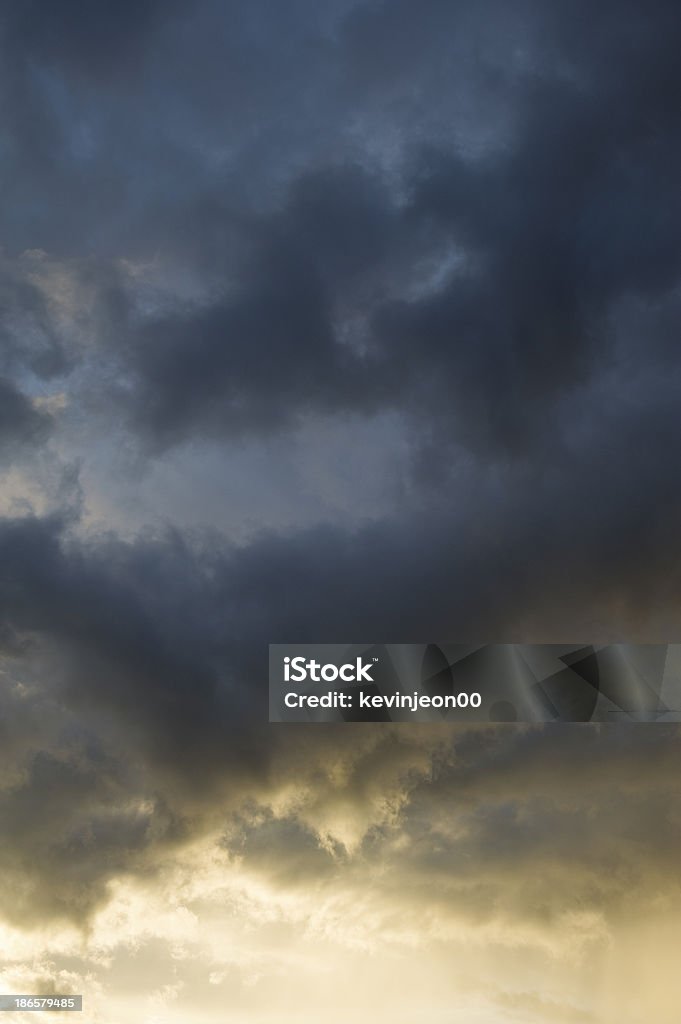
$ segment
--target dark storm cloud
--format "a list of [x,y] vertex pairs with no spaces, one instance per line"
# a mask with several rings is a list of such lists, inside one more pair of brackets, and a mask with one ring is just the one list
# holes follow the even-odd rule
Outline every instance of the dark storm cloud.
[[[175,310],[148,324],[132,337],[124,368],[133,370],[133,415],[135,427],[156,446],[169,444],[198,432],[236,434],[246,431],[268,431],[291,425],[310,411],[374,410],[380,402],[372,392],[386,396],[387,384],[375,359],[363,361],[350,342],[338,340],[339,304],[352,302],[353,292],[366,287],[377,262],[388,259],[397,229],[395,213],[377,180],[353,168],[314,173],[297,182],[285,211],[265,223],[253,222],[237,297],[197,310]],[[371,373],[374,385],[366,384]]]
[[68,546],[60,535],[65,524],[57,517],[46,520],[30,519],[4,520],[0,533],[4,572],[0,596],[4,619],[16,634],[43,641],[52,683],[69,703],[120,714],[146,743],[158,736],[160,758],[169,761],[210,757],[204,743],[216,739],[213,721],[217,703],[217,676],[215,664],[217,610],[210,607],[210,587],[205,578],[207,568],[191,556],[182,543],[125,545],[103,541],[94,550]]
[[[271,535],[240,549],[210,541],[190,543],[175,533],[125,543],[114,538],[85,542],[70,535],[73,522],[62,518],[4,520],[0,534],[3,577],[0,592],[3,622],[18,658],[43,673],[65,704],[96,720],[119,741],[146,750],[151,763],[180,786],[210,788],[210,780],[227,771],[261,776],[268,771],[268,743],[250,731],[266,719],[266,643],[314,638],[322,642],[369,633],[379,639],[400,630],[400,639],[417,641],[432,635],[480,640],[514,640],[531,628],[534,636],[573,641],[575,631],[609,639],[653,637],[655,630],[667,631],[668,623],[655,617],[676,611],[667,579],[663,603],[655,592],[677,524],[675,506],[669,506],[636,558],[627,553],[640,533],[640,511],[633,502],[642,481],[625,477],[605,482],[596,507],[576,496],[569,526],[540,535],[547,496],[533,515],[520,516],[526,500],[524,488],[472,532],[464,506],[458,521],[450,515],[386,526],[369,526],[350,536],[340,529],[315,529],[287,538]],[[615,535],[607,511],[623,502],[632,506],[632,514]],[[536,605],[536,591],[551,594],[544,614]],[[573,533],[581,538],[580,559],[569,542]],[[638,600],[629,612],[625,606],[634,585]],[[597,482],[585,480],[586,491],[593,491]],[[568,618],[556,625],[558,610]],[[596,619],[588,595],[599,610]]]
[[257,779],[259,770],[251,742],[239,736],[246,719],[239,708],[251,698],[234,690],[218,694],[217,647],[205,565],[189,556],[181,541],[125,547],[111,539],[93,549],[68,542],[69,519],[5,519],[0,528],[2,575],[0,606],[5,632],[0,719],[4,786],[0,798],[0,864],[12,891],[4,901],[4,915],[25,924],[59,916],[83,923],[105,897],[107,881],[127,871],[150,870],[153,852],[184,840],[194,812],[213,793],[216,775],[226,772],[235,789],[246,775]]
[[40,381],[48,381],[67,372],[71,364],[69,351],[54,324],[52,315],[44,295],[31,277],[31,272],[40,260],[40,254],[30,252],[24,259],[14,262],[4,256],[0,260],[0,366],[4,375],[17,376],[28,373]]
[[[45,381],[87,366],[67,379],[76,418],[101,401],[107,423],[125,421],[134,445],[153,454],[187,440],[273,433],[318,416],[397,409],[409,421],[416,485],[391,518],[352,530],[325,527],[259,538],[239,549],[216,537],[79,538],[73,514],[0,522],[0,607],[14,690],[3,692],[2,711],[24,736],[5,747],[10,785],[1,800],[4,869],[17,883],[11,913],[87,915],[105,896],[107,881],[125,871],[149,868],[157,844],[181,842],[207,815],[216,792],[229,804],[253,789],[260,811],[242,810],[227,839],[256,870],[293,878],[297,856],[321,877],[334,873],[311,814],[278,818],[265,797],[293,765],[322,803],[338,798],[356,811],[376,795],[356,771],[339,798],[325,763],[358,743],[359,732],[276,732],[266,727],[265,644],[360,638],[480,640],[669,639],[678,619],[678,301],[680,25],[674,4],[537,4],[455,4],[432,1],[358,5],[346,18],[339,7],[256,5],[204,4],[182,14],[165,4],[9,4],[4,25],[3,115],[7,126],[6,200],[0,218],[12,249],[43,247],[74,262],[95,309],[81,350],[53,330],[52,311],[27,274],[9,277],[8,301],[25,327],[8,331],[0,395],[0,443],[42,439],[45,420],[18,384],[23,373]],[[542,872],[561,858],[554,836],[576,856],[590,846],[589,814],[607,815],[609,794],[591,775],[634,764],[651,791],[626,793],[612,808],[612,836],[650,851],[658,877],[676,878],[666,859],[679,834],[669,819],[654,850],[638,824],[665,821],[667,773],[677,770],[678,733],[637,727],[624,748],[609,734],[523,732],[504,744],[498,731],[461,741],[454,769],[417,791],[403,816],[413,880],[462,856],[480,860],[488,897],[529,859]],[[157,257],[201,297],[139,294],[116,261]],[[386,764],[407,775],[419,747],[439,751],[442,737],[419,733],[421,740],[375,738],[365,769],[376,785]],[[421,826],[460,794],[469,837],[437,836]],[[605,836],[580,879],[582,898],[616,860],[613,840]],[[614,906],[618,879],[639,878],[633,853],[601,903]],[[560,819],[545,802],[554,791],[580,807]],[[540,907],[563,905],[540,886],[529,893]],[[267,862],[270,844],[285,855],[278,867]],[[569,875],[562,861],[554,875],[559,891]],[[86,416],[82,448],[93,440]],[[523,807],[512,787],[532,795]]]
[[50,429],[50,417],[36,409],[27,397],[14,387],[10,380],[0,377],[0,458],[4,462],[20,453],[21,446],[25,444],[37,444],[45,441]]
[[[20,782],[4,787],[0,799],[0,826],[3,836],[0,852],[0,861],[6,883],[3,911],[4,917],[28,927],[45,919],[58,918],[82,921],[105,896],[107,880],[142,863],[141,856],[151,843],[159,847],[182,836],[182,825],[168,814],[163,802],[144,792],[117,764],[103,754],[94,737],[84,738],[80,751],[72,736],[70,744],[63,741],[59,750],[32,751],[23,763],[24,773]],[[144,806],[134,803],[140,794],[148,799]]]
[[[665,892],[674,901],[681,891],[681,878],[675,853],[679,840],[679,792],[675,783],[680,753],[678,727],[481,729],[453,734],[426,729],[413,739],[424,746],[425,764],[409,766],[406,747],[411,729],[384,732],[373,750],[362,750],[360,737],[354,751],[345,751],[345,784],[337,786],[338,750],[328,741],[326,763],[321,749],[307,748],[295,813],[275,814],[265,805],[245,805],[231,820],[223,842],[247,871],[293,893],[301,884],[315,887],[315,899],[359,885],[367,895],[367,921],[382,900],[390,916],[399,908],[401,926],[427,930],[431,921],[479,927],[504,925],[541,930],[569,932],[585,912],[611,926],[639,915]],[[335,806],[361,823],[369,800],[370,770],[387,761],[403,741],[402,762],[395,779],[381,779],[383,801],[359,830],[362,842],[350,851],[337,841],[333,855],[328,846]],[[390,919],[378,926],[390,935]],[[315,777],[314,789],[305,789],[309,777]]]
[[[678,519],[672,504],[634,557],[630,549],[641,537],[640,481],[618,465],[597,467],[583,480],[585,492],[599,495],[597,504],[574,494],[566,526],[541,533],[546,509],[560,502],[560,493],[543,497],[530,515],[524,486],[471,531],[468,508],[461,506],[460,517],[369,527],[349,536],[336,528],[307,531],[294,538],[266,537],[244,548],[188,543],[176,534],[124,543],[113,538],[84,542],[71,537],[68,518],[5,520],[0,531],[2,617],[8,637],[7,677],[28,686],[27,696],[4,703],[3,719],[20,727],[23,741],[7,750],[7,775],[18,788],[6,808],[5,855],[14,872],[27,863],[31,893],[50,885],[53,901],[41,901],[45,913],[86,913],[104,897],[106,881],[119,872],[148,869],[163,842],[179,843],[220,805],[235,806],[250,792],[267,807],[267,793],[286,779],[310,788],[319,809],[339,802],[359,814],[364,803],[383,797],[391,775],[408,774],[419,749],[437,752],[449,739],[443,733],[405,730],[399,741],[377,736],[375,751],[362,755],[361,735],[350,728],[287,731],[266,726],[265,645],[298,637],[324,641],[367,634],[417,641],[432,635],[484,640],[537,637],[555,640],[590,634],[668,639],[669,623],[656,617],[675,614],[674,585],[667,563]],[[583,733],[556,746],[553,733],[518,733],[501,743],[499,730],[461,741],[450,783],[464,804],[479,845],[493,847],[492,834],[506,835],[503,858],[509,872],[530,841],[537,851],[564,827],[544,802],[549,791],[570,803],[580,791],[579,820],[571,825],[574,842],[588,845],[590,793],[611,792],[613,777],[626,788],[659,784],[660,797],[645,796],[649,822],[664,816],[666,779],[674,777],[678,733],[635,728],[631,732]],[[266,835],[312,859],[315,872],[331,871],[327,853],[316,851],[311,822],[277,821],[248,812],[230,840],[256,870],[269,870],[264,853]],[[49,812],[42,815],[45,831],[26,832],[12,822],[22,806],[56,806],[44,781],[53,774],[73,796],[57,835]],[[526,794],[533,824],[474,807],[481,800],[516,801],[515,792]],[[107,856],[108,816],[100,817],[101,802],[124,803],[127,794],[132,805]],[[326,771],[339,757],[359,761],[339,793]],[[441,796],[437,785],[423,793],[421,808],[435,818]],[[83,754],[83,740],[72,738],[70,719],[93,737]],[[621,504],[632,511],[614,531],[612,518]],[[76,892],[75,862],[89,884]],[[152,812],[135,810],[136,803],[151,800]],[[503,871],[488,852],[489,873]],[[73,832],[91,837],[79,846]],[[577,556],[571,537],[581,538]]]
[[[670,98],[681,91],[676,55],[679,30],[666,5],[624,10],[631,23],[625,31],[614,8],[596,18],[597,32],[575,38],[580,10],[557,5],[548,16],[522,8],[538,52],[496,55],[495,74],[485,90],[512,107],[508,125],[477,156],[453,138],[401,138],[401,199],[381,173],[334,169],[307,171],[291,184],[282,209],[241,223],[219,299],[149,319],[122,353],[121,373],[130,375],[133,424],[155,449],[194,435],[279,430],[307,412],[375,411],[396,406],[410,416],[413,429],[446,448],[453,442],[499,458],[526,453],[550,433],[558,443],[573,423],[566,401],[609,370],[621,342],[611,315],[630,296],[654,305],[664,301],[674,289],[681,266],[680,203],[676,183],[681,160],[681,143]],[[414,41],[411,53],[425,63],[430,45],[438,49],[448,16],[439,4],[426,5],[425,29],[421,7],[380,7],[370,15],[384,28],[389,53],[397,35]],[[653,310],[641,326],[639,348],[628,356],[648,368],[660,355]],[[423,288],[424,260],[441,261],[447,245],[456,251],[459,260],[438,285]],[[234,236],[236,212],[209,204],[204,211]],[[354,29],[337,41],[337,58],[352,67]],[[392,76],[389,57],[377,62],[377,75]],[[439,105],[456,115],[445,91]],[[217,225],[205,223],[210,238]]]
[[[340,532],[303,537],[297,546],[274,538],[243,550],[192,550],[178,538],[85,544],[71,538],[57,519],[4,522],[0,538],[3,619],[15,639],[5,663],[3,719],[22,728],[5,752],[7,781],[0,807],[4,822],[2,856],[7,876],[23,880],[6,912],[19,919],[33,904],[37,917],[70,916],[81,920],[105,900],[107,881],[124,873],[152,872],[159,856],[231,814],[223,846],[247,868],[284,887],[296,885],[302,863],[317,885],[343,875],[346,852],[324,822],[337,810],[366,833],[364,854],[394,864],[391,844],[395,827],[379,824],[387,802],[403,805],[398,830],[410,847],[401,851],[398,887],[405,905],[424,905],[423,877],[440,878],[439,907],[451,887],[452,911],[474,922],[485,921],[490,900],[509,918],[546,921],[585,900],[612,914],[634,883],[648,886],[675,879],[676,817],[669,817],[679,754],[678,729],[663,726],[598,729],[483,729],[467,734],[413,727],[384,730],[266,727],[265,652],[268,639],[312,632],[323,639],[405,621],[426,631],[436,621],[481,622],[496,585],[499,621],[513,593],[513,580],[490,575],[485,588],[457,593],[444,565],[437,581],[438,542],[415,551],[375,532],[350,545]],[[301,791],[293,810],[276,814],[268,803],[279,787]],[[536,866],[536,881],[510,885],[529,860]],[[598,843],[593,837],[593,814],[611,823]],[[461,860],[475,870],[475,887],[463,866],[452,881],[451,864]],[[564,894],[568,876],[574,883],[569,900]],[[573,860],[589,860],[577,873]]]
[[[506,454],[527,450],[550,431],[558,440],[571,424],[560,403],[608,365],[617,342],[607,318],[618,301],[633,294],[656,301],[674,286],[679,267],[679,202],[675,185],[680,153],[671,97],[679,94],[676,21],[668,4],[605,6],[587,20],[581,5],[519,3],[512,18],[498,4],[450,5],[433,2],[359,5],[347,14],[327,7],[323,16],[300,4],[282,26],[270,4],[239,18],[232,6],[199,5],[192,18],[157,4],[105,6],[97,16],[73,4],[64,16],[16,4],[6,29],[6,46],[59,77],[88,72],[84,92],[34,82],[25,68],[20,79],[43,114],[45,131],[30,132],[31,144],[53,146],[37,163],[17,149],[17,188],[23,164],[48,177],[28,181],[34,193],[64,189],[62,200],[42,212],[40,222],[52,235],[68,206],[78,247],[81,217],[99,231],[124,230],[116,245],[149,251],[181,252],[189,272],[205,275],[216,298],[150,318],[126,345],[118,331],[113,343],[121,375],[132,388],[132,423],[154,450],[196,435],[278,430],[308,412],[402,408],[435,445],[456,441],[476,451]],[[394,129],[399,140],[390,170],[402,199],[385,177],[337,168],[294,132],[296,105],[305,99],[310,141],[327,113],[341,132],[340,152],[350,149],[349,125],[364,115]],[[254,169],[242,150],[250,129],[230,109],[234,92],[247,95],[254,122],[272,132],[275,111],[289,132],[269,170],[287,166],[288,198],[278,212],[269,212],[279,191],[261,182],[244,217],[242,186]],[[149,81],[166,88],[167,108],[152,138],[144,130],[144,117],[117,78],[141,46],[149,119],[159,114]],[[491,107],[508,112],[477,154],[459,100],[468,93],[484,122]],[[461,262],[425,295],[403,296],[419,289],[423,259],[440,260],[445,245],[456,248]],[[191,137],[188,116],[195,106],[205,138],[241,156],[209,166],[208,150]],[[200,65],[166,60],[183,37],[206,51]],[[224,96],[229,121],[215,108],[205,115],[207,95]],[[235,37],[255,59],[239,61],[229,47]],[[414,122],[426,109],[440,119],[420,130]],[[652,324],[646,330],[645,361],[656,343]],[[309,78],[291,74],[297,52]],[[214,38],[231,59],[216,60]],[[309,97],[310,74],[319,88]]]
[[[278,883],[289,886],[301,885],[307,888],[315,882],[333,874],[335,865],[332,851],[321,846],[317,834],[292,814],[287,817],[276,817],[268,807],[261,808],[247,805],[233,817],[222,843],[231,856],[240,859],[250,870],[265,872],[270,878],[274,875]],[[337,853],[345,852],[338,843]]]
[[142,59],[151,33],[163,17],[171,17],[176,7],[174,0],[163,3],[158,0],[123,1],[104,0],[95,6],[82,0],[67,0],[58,7],[40,0],[10,0],[5,6],[3,33],[5,45],[20,60],[97,78],[101,76],[124,79],[130,68],[130,61]]
[[[327,81],[328,11],[307,2],[285,8],[266,0],[248,6],[203,1],[190,9],[173,2],[103,3],[96,6],[72,0],[58,9],[38,1],[6,4],[0,26],[3,66],[0,78],[0,104],[5,126],[5,204],[0,218],[6,246],[18,249],[38,246],[69,257],[103,251],[110,258],[125,256],[152,258],[160,246],[167,253],[196,251],[202,234],[197,218],[217,194],[236,194],[237,206],[245,202],[255,181],[260,195],[271,187],[273,167],[302,164],[290,146],[308,149],[308,138],[326,124],[325,138],[334,135],[309,78],[313,74]],[[300,108],[312,97],[313,124],[300,117]],[[194,211],[193,222],[185,232],[185,211]]]

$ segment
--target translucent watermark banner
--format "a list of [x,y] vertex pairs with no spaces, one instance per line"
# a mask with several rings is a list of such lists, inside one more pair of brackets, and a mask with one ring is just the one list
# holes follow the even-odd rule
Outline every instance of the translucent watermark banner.
[[471,723],[681,721],[681,644],[522,644],[466,645],[432,644],[274,644],[269,647],[269,722],[433,722]]

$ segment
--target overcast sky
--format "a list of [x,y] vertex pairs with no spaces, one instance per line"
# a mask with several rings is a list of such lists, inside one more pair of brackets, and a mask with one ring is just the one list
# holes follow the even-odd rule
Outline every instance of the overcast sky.
[[580,642],[681,640],[679,333],[681,306],[681,17],[673,0],[197,0],[5,0],[0,9],[0,610],[0,987],[4,992],[81,991],[97,1024],[310,1024],[319,1020],[443,1024],[675,1024],[674,966],[680,937],[681,739],[676,726],[444,729],[377,726],[267,726],[266,645],[271,642]]

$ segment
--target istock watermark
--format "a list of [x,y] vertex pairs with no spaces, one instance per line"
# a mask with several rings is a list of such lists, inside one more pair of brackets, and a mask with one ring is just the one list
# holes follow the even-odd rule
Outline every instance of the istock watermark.
[[276,644],[269,647],[269,718],[271,722],[445,722],[453,724],[555,722],[681,722],[681,644],[470,644],[429,643],[425,644]]
[[307,680],[333,682],[339,679],[345,682],[375,682],[370,672],[378,658],[366,663],[358,656],[353,663],[345,663],[339,666],[329,662],[321,664],[313,659],[308,661],[304,656],[291,657],[285,656],[283,660],[284,668],[284,681],[289,682],[303,682]]

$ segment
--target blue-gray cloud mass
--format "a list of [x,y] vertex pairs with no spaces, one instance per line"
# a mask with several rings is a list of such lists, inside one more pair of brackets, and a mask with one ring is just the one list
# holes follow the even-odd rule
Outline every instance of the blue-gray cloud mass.
[[[225,842],[260,870],[293,877],[298,858],[325,877],[332,867],[308,820],[277,816],[267,802],[273,784],[298,770],[301,731],[274,734],[266,725],[265,668],[268,642],[376,639],[478,641],[679,640],[679,360],[681,19],[673,2],[371,0],[89,3],[10,2],[0,12],[1,203],[0,208],[0,465],[5,476],[0,534],[1,728],[9,787],[0,797],[3,832],[0,865],[18,884],[3,912],[84,919],[107,898],[107,882],[124,872],[150,871],[152,852],[182,845],[224,800]],[[522,787],[539,764],[580,760],[595,773],[626,761],[618,738],[534,731],[449,737],[426,731],[376,742],[376,765],[412,744],[443,768],[431,791],[422,780],[400,812],[416,876],[485,849],[484,885],[519,863],[530,837],[539,861],[558,825],[541,792],[524,810],[532,827],[483,802],[502,788],[499,765]],[[640,727],[627,732],[627,749],[651,790],[678,761],[678,732]],[[430,800],[448,806],[456,791],[485,805],[468,813],[469,839],[415,839]],[[338,730],[305,738],[310,776],[325,794],[324,755],[351,742]],[[160,469],[187,495],[191,526],[158,481],[146,484],[144,516],[134,519],[131,496]],[[589,817],[608,803],[600,790],[555,857],[576,857],[590,842]],[[677,840],[678,809],[661,831],[650,871],[678,882],[667,851]],[[367,468],[359,469],[358,435],[389,486],[362,504]],[[614,834],[625,834],[642,797],[628,793],[612,809]],[[270,507],[237,499],[262,475],[272,479]],[[280,471],[281,455],[301,466],[313,448],[322,467],[296,478]],[[648,824],[666,820],[664,795],[650,796]],[[613,907],[624,889],[614,884],[594,899]],[[607,842],[593,857],[600,872],[615,854]],[[216,496],[213,475],[224,464],[225,490]],[[377,831],[363,840],[382,849],[389,837]],[[551,897],[538,885],[537,904],[551,913]],[[231,493],[240,510],[237,530],[227,510]],[[269,841],[283,851],[279,865],[268,863]],[[593,879],[586,868],[579,892],[587,899]],[[347,792],[359,806],[365,796],[359,783]]]

